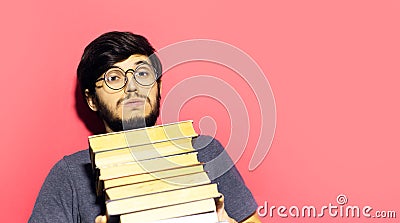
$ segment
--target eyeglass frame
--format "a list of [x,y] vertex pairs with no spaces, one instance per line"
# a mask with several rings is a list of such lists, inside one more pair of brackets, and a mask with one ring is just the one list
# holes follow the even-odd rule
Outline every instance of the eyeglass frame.
[[[103,77],[99,78],[95,81],[95,84],[100,81],[103,80],[108,88],[112,89],[113,90],[118,90],[122,89],[126,86],[128,82],[128,78],[127,76],[128,72],[132,72],[133,79],[134,79],[136,83],[142,86],[147,87],[152,85],[156,82],[159,77],[157,70],[150,64],[144,61],[141,61],[136,67],[135,69],[129,69],[125,71],[120,67],[116,66],[112,66],[107,69],[102,75],[103,75]],[[138,82],[135,76],[135,73],[139,67],[144,66],[142,65],[147,65],[151,67],[154,71],[155,77],[154,81],[151,84],[145,85]],[[124,84],[119,88],[113,88],[109,86],[106,80],[106,76],[105,76],[110,69],[114,69],[112,68],[118,69],[122,71],[124,75]]]

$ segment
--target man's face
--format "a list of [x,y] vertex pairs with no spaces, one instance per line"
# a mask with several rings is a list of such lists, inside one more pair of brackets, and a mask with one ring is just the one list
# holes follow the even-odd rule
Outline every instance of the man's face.
[[[97,111],[104,122],[107,132],[116,131],[120,131],[154,125],[159,113],[159,106],[160,100],[158,86],[157,82],[150,86],[140,86],[135,80],[132,73],[127,73],[128,81],[126,86],[119,90],[115,90],[111,89],[105,84],[103,80],[96,82],[95,92],[95,96],[91,98],[87,98],[88,103],[92,110]],[[151,64],[147,56],[135,54],[131,56],[127,59],[114,65],[125,71],[129,69],[135,70],[138,65],[142,62],[146,62]],[[103,74],[100,78],[104,76]]]

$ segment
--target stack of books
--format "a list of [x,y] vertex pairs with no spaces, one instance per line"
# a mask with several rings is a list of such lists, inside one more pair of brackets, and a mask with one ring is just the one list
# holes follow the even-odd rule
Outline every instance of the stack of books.
[[214,199],[220,196],[216,184],[212,184],[203,168],[203,164],[198,161],[196,152],[192,145],[192,138],[197,136],[191,120],[150,127],[119,132],[90,136],[89,141],[92,165],[95,175],[96,192],[98,196],[104,196],[107,213],[108,222],[132,223],[137,222],[157,222],[162,223],[173,222],[212,223],[217,222],[216,208]]

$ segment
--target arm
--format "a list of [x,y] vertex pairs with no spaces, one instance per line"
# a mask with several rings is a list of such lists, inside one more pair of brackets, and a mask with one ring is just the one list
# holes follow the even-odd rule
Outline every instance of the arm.
[[258,216],[256,212],[248,218],[241,222],[246,223],[261,223],[260,218],[259,220]]
[[[223,195],[216,203],[218,218],[219,221],[227,221],[230,223],[236,223],[238,222],[229,217],[224,208],[224,200]],[[261,222],[258,217],[257,212],[255,212],[247,218],[240,222],[241,223],[261,223]],[[102,223],[104,222],[100,222],[98,223]]]
[[245,222],[249,220],[257,219],[257,215],[250,218],[255,212],[258,206],[252,195],[230,157],[220,143],[216,140],[210,137],[204,136],[200,136],[194,141],[193,145],[199,153],[198,154],[199,161],[205,163],[205,169],[213,183],[217,183],[219,192],[224,195],[224,199],[222,203],[224,204],[223,208],[219,207],[218,210],[223,210],[222,213],[226,211],[226,215],[239,222]]
[[77,216],[74,217],[74,213],[76,213],[76,207],[74,207],[74,197],[73,193],[72,184],[67,174],[65,161],[61,160],[52,168],[41,188],[34,207],[30,218],[28,222],[31,223],[37,223],[35,222],[46,223],[46,222],[71,223],[76,222]]

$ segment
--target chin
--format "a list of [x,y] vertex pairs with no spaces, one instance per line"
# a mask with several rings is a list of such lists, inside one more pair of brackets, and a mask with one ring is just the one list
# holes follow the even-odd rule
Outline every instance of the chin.
[[122,119],[123,121],[127,121],[131,119],[141,119],[139,118],[145,119],[145,117],[149,114],[144,114],[144,112],[142,111],[134,111],[130,112],[126,112],[126,113],[122,115]]

